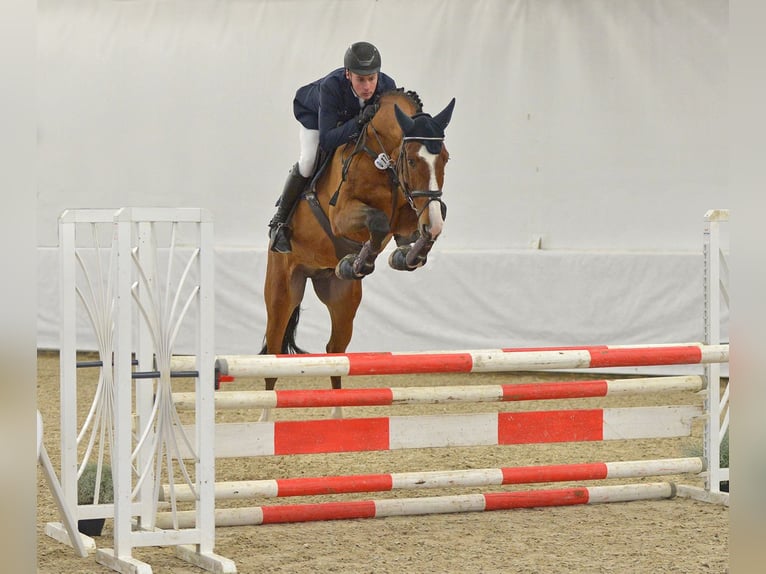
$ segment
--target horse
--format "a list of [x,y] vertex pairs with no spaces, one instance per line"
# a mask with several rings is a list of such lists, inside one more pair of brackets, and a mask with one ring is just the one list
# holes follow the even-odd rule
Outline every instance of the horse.
[[[426,264],[428,253],[443,229],[446,207],[442,199],[444,173],[449,154],[443,143],[445,129],[451,120],[455,99],[434,116],[424,113],[418,93],[399,89],[381,94],[375,103],[377,110],[356,141],[337,148],[322,166],[291,214],[292,253],[268,252],[264,291],[267,314],[267,324],[261,354],[306,353],[294,342],[307,280],[311,279],[316,296],[328,309],[331,321],[331,332],[326,347],[326,353],[344,353],[351,340],[355,315],[362,299],[362,279],[374,271],[376,258],[394,238],[397,246],[388,259],[389,266],[398,270],[414,271]],[[265,378],[265,390],[275,389],[277,378]],[[341,377],[332,376],[332,389],[341,389]],[[265,409],[260,420],[268,420],[269,412]],[[343,416],[337,407],[331,416]]]

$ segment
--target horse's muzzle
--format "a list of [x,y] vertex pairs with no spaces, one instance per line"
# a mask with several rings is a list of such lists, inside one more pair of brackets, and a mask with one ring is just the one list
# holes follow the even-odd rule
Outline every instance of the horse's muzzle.
[[429,220],[427,232],[434,240],[438,237],[442,231],[444,222],[444,217],[446,214],[446,206],[440,199],[434,199],[429,202],[428,207],[428,218]]

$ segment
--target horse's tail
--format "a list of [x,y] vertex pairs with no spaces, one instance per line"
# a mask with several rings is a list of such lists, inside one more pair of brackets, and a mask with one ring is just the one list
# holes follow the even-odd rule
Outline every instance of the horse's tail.
[[[287,324],[282,343],[281,354],[306,354],[308,352],[297,346],[295,339],[300,316],[300,307],[298,304],[295,308]],[[267,348],[264,337],[264,343],[260,352],[260,354],[267,354]]]

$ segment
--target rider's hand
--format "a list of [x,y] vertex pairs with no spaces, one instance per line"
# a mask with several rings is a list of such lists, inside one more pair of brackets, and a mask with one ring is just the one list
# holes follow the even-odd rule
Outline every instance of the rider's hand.
[[378,104],[369,104],[362,109],[358,115],[357,120],[358,126],[362,127],[371,120],[374,116],[378,109]]

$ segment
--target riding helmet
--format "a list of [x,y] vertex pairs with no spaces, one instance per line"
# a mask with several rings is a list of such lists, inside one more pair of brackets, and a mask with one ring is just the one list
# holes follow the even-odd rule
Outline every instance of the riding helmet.
[[362,41],[352,44],[346,51],[344,58],[344,67],[354,73],[361,75],[370,75],[379,72],[381,65],[381,57],[379,52],[375,46],[367,42]]

